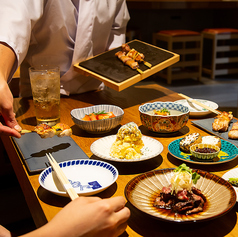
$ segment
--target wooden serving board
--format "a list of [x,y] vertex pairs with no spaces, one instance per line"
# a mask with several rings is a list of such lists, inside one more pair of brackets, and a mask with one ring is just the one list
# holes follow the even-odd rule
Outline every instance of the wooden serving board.
[[127,43],[132,48],[145,55],[145,60],[153,66],[149,68],[142,63],[141,62],[139,69],[143,71],[142,75],[136,70],[134,70],[127,66],[122,63],[114,54],[122,49],[119,47],[96,56],[87,60],[74,65],[76,71],[80,72],[78,73],[88,74],[101,81],[107,86],[117,91],[120,91],[150,76],[179,61],[180,56],[172,52],[168,51],[138,40],[134,40]]

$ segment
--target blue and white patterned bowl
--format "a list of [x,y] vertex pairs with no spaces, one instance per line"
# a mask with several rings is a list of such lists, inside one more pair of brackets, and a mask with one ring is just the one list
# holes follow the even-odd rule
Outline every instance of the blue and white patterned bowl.
[[[79,159],[77,160],[72,160],[59,163],[59,165],[62,169],[68,179],[79,195],[84,196],[92,195],[100,192],[106,189],[116,181],[118,177],[118,170],[112,165],[106,162],[88,159]],[[47,190],[57,195],[62,196],[67,196],[66,192],[60,183],[54,171],[52,172],[51,166],[40,173],[39,182],[42,187]]]
[[[189,108],[183,105],[172,102],[155,102],[151,103],[148,103],[144,104],[139,107],[140,118],[143,126],[147,127],[150,130],[154,132],[163,133],[169,133],[176,132],[182,128],[186,125],[189,118]],[[179,113],[175,115],[161,116],[163,115],[154,115],[147,113],[150,111],[163,109],[164,108],[165,108],[169,110],[174,110],[179,111]]]
[[[82,108],[72,109],[71,114],[72,119],[77,126],[82,129],[90,133],[96,134],[105,133],[110,131],[119,125],[123,117],[124,113],[124,112],[120,107],[113,105],[108,105],[104,104],[102,105],[98,105]],[[81,119],[87,114],[93,113],[94,112],[96,113],[103,110],[106,112],[113,112],[115,116],[115,117],[111,118],[93,121],[85,121]]]

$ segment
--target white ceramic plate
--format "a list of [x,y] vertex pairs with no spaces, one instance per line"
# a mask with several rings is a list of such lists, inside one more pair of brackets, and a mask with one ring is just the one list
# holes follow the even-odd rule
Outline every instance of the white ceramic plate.
[[[92,195],[100,192],[106,189],[116,181],[118,177],[118,172],[116,168],[112,165],[106,162],[88,159],[81,159],[77,160],[72,160],[59,163],[60,166],[72,185],[75,189],[78,194],[84,196]],[[57,195],[62,196],[67,196],[67,195],[60,183],[54,171],[50,167],[41,172],[39,178],[39,182],[42,187],[51,192]]]
[[173,222],[184,222],[182,223],[196,222],[214,219],[223,215],[232,209],[232,208],[236,203],[236,194],[234,190],[230,184],[226,181],[220,177],[211,173],[205,171],[199,170],[194,170],[201,176],[196,185],[194,186],[199,189],[200,189],[203,194],[206,197],[208,204],[202,212],[197,213],[189,215],[179,214],[174,213],[169,210],[161,209],[153,206],[154,200],[158,197],[159,193],[163,186],[169,186],[171,178],[174,172],[172,171],[175,169],[160,169],[141,174],[135,177],[130,181],[128,183],[125,188],[125,195],[128,201],[135,207],[141,211],[155,218],[166,221]]
[[90,148],[93,154],[103,159],[121,162],[136,162],[153,158],[159,155],[163,150],[163,146],[160,142],[155,139],[146,136],[142,136],[142,139],[144,143],[144,149],[146,150],[146,154],[142,155],[139,159],[120,159],[110,156],[110,149],[113,143],[116,139],[116,135],[112,135],[99,139],[92,144]]
[[[212,112],[194,103],[190,102],[189,102],[185,99],[181,99],[183,100],[179,100],[175,101],[175,103],[181,104],[188,107],[190,112],[190,114],[188,115],[195,116],[204,116]],[[206,100],[200,99],[195,99],[195,100],[208,106],[213,109],[217,109],[218,107],[218,105],[214,102]]]
[[[232,169],[224,174],[222,177],[224,179],[228,181],[230,177],[231,178],[238,178],[238,168],[233,168],[235,169]],[[233,186],[234,190],[235,189],[237,196],[237,203],[238,201],[238,187]]]

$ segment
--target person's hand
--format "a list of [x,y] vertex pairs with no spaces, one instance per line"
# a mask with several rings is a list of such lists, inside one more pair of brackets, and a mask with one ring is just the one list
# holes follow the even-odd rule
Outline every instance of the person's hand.
[[23,235],[28,237],[32,234],[33,237],[41,236],[68,237],[74,236],[87,237],[97,237],[101,236],[106,237],[115,237],[121,235],[125,230],[127,225],[127,221],[130,215],[130,211],[125,205],[125,199],[120,196],[107,199],[101,199],[97,197],[80,197],[71,202],[62,209],[51,221],[41,228],[35,231],[30,233],[30,235]]
[[11,92],[6,82],[3,80],[0,85],[0,114],[2,117],[0,124],[0,134],[8,135],[9,136],[13,136],[19,138],[21,137],[20,131],[22,130],[17,121],[16,122],[15,114],[13,111],[13,97]]
[[59,213],[55,217],[49,224],[53,226],[54,232],[54,236],[81,236],[85,237],[88,236],[92,236],[115,237],[121,235],[124,231],[127,225],[126,221],[127,221],[130,215],[129,209],[125,207],[125,199],[122,197],[115,197],[107,199],[102,199],[95,197],[80,197],[70,203]]
[[12,237],[11,232],[2,226],[0,224],[0,237]]

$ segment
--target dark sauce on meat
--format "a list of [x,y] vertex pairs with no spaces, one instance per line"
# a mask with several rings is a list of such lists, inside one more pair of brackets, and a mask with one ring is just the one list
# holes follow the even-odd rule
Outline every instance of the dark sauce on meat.
[[175,212],[171,209],[167,209],[156,207],[154,205],[156,198],[159,196],[160,192],[157,192],[152,194],[150,199],[151,201],[151,205],[154,209],[155,210],[161,214],[161,215],[171,217],[175,217],[181,219],[186,216],[190,216],[192,218],[197,217],[203,213],[208,210],[210,204],[209,203],[208,199],[206,199],[206,203],[205,201],[203,208],[203,211],[191,214],[187,214],[177,213]]
[[216,150],[212,148],[208,148],[204,147],[205,148],[197,148],[196,147],[195,152],[204,153],[213,153],[218,152]]

